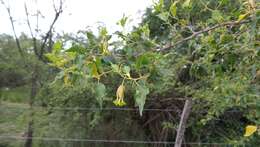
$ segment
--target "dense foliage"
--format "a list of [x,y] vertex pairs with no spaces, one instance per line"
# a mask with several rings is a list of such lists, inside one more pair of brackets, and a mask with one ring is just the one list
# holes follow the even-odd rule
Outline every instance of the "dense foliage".
[[[44,55],[48,60],[52,70],[58,72],[57,76],[51,83],[45,84],[38,95],[37,104],[46,107],[94,108],[101,107],[98,111],[89,112],[78,110],[61,113],[49,108],[48,113],[50,120],[41,122],[43,126],[48,125],[48,121],[62,122],[62,127],[52,126],[65,137],[78,137],[82,138],[111,136],[109,139],[124,137],[159,141],[173,141],[179,121],[185,99],[192,99],[193,103],[192,113],[189,119],[185,137],[185,142],[214,142],[238,144],[247,143],[255,147],[259,142],[259,132],[248,138],[243,136],[245,125],[251,125],[260,126],[260,65],[259,2],[252,0],[159,0],[152,8],[148,8],[141,24],[130,32],[126,31],[128,17],[123,17],[118,23],[122,29],[110,34],[104,26],[98,27],[99,32],[96,36],[91,30],[82,31],[77,35],[82,37],[61,38],[54,44],[52,52]],[[138,108],[139,113],[103,111],[101,110],[108,107],[117,108],[117,107]],[[41,130],[42,136],[53,135],[50,130]],[[148,109],[155,109],[174,110],[162,112],[144,111]],[[91,132],[103,131],[101,134]],[[62,116],[71,116],[66,119]],[[128,125],[134,127],[129,129]]]

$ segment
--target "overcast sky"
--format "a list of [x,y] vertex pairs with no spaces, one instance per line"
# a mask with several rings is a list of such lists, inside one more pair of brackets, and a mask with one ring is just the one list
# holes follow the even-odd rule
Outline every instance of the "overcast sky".
[[[132,21],[131,25],[134,25],[138,23],[146,7],[152,6],[153,0],[66,0],[65,5],[64,12],[60,18],[55,26],[55,30],[59,32],[63,31],[67,33],[71,32],[75,32],[88,26],[97,26],[98,22],[103,22],[108,28],[110,32],[117,30],[116,22],[121,18],[122,18],[123,14],[130,17],[133,21]],[[40,19],[39,24],[39,28],[45,33],[54,16],[54,12],[52,2],[52,0],[4,0],[6,4],[10,6],[12,15],[15,20],[15,25],[18,32],[29,32],[25,19],[26,17],[24,9],[24,3],[26,2],[30,15],[36,12],[37,8],[40,10],[45,18]],[[0,33],[5,33],[12,34],[11,25],[6,11],[2,5],[0,5]],[[35,28],[36,21],[35,17],[31,16],[30,19],[32,23],[32,27]]]

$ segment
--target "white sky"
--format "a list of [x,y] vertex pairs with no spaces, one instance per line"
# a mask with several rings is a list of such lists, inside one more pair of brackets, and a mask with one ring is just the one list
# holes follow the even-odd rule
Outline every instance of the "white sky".
[[[137,24],[140,20],[145,8],[151,6],[154,0],[65,0],[65,7],[64,12],[57,22],[55,26],[55,30],[59,32],[63,31],[67,33],[72,32],[76,32],[81,29],[85,29],[88,25],[93,27],[97,26],[98,22],[103,22],[108,28],[110,32],[117,30],[116,22],[124,15],[129,16],[133,20],[131,26]],[[52,2],[52,0],[3,0],[10,5],[12,15],[15,20],[15,24],[17,32],[29,32],[25,19],[26,17],[24,9],[24,2],[26,2],[30,13],[32,14],[36,12],[37,6],[45,17],[44,19],[40,19],[39,24],[39,28],[45,33],[54,16],[54,12]],[[11,25],[6,11],[0,3],[0,33],[5,33],[12,34]],[[35,27],[36,18],[32,16],[30,19],[32,23],[32,28],[36,28]]]

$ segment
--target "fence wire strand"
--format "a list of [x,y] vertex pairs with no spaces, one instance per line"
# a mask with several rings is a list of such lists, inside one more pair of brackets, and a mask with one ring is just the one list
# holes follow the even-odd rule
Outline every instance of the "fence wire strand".
[[[31,108],[35,111],[47,110],[54,111],[137,111],[138,113],[139,109],[138,108],[120,107],[108,107],[104,108],[98,107],[89,107],[91,108],[83,107],[48,107],[38,106],[34,106]],[[176,112],[176,109],[172,109],[168,108],[164,109],[158,108],[145,108],[141,111],[149,111],[166,112]],[[1,105],[0,104],[0,109],[3,108],[3,107],[13,109],[32,109],[28,106],[23,106],[19,107],[11,106],[5,106],[1,107]],[[241,110],[226,110],[228,111],[223,111],[226,112],[241,112]],[[206,112],[201,112],[204,113]]]
[[[123,108],[117,107],[119,108],[113,107],[101,108],[95,107],[97,108],[90,108],[78,107],[72,108],[74,107],[33,107],[33,109],[37,111],[38,110],[42,109],[43,110],[52,110],[61,111],[65,110],[70,111],[139,111],[139,109],[137,108]],[[174,109],[166,109],[148,108],[144,108],[143,111],[155,111],[164,112],[168,112],[177,111]],[[30,109],[30,107],[12,107],[4,106],[12,109]]]
[[[129,140],[115,140],[97,139],[82,139],[64,138],[57,138],[39,137],[30,137],[12,136],[0,136],[0,139],[8,139],[23,140],[30,139],[44,141],[55,141],[72,142],[82,142],[99,143],[118,143],[135,144],[175,144],[175,142],[163,141],[147,141]],[[201,142],[187,142],[182,144],[191,145],[227,145],[232,145],[232,143],[219,143]]]

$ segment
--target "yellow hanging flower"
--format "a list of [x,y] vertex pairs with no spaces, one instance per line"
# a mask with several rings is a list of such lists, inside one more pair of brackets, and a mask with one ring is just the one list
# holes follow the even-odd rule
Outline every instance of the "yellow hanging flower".
[[116,94],[117,98],[122,99],[124,96],[124,92],[125,88],[123,84],[121,84],[118,88]]
[[244,137],[245,136],[246,137],[251,136],[255,131],[256,133],[257,128],[258,127],[253,125],[250,125],[246,126]]
[[117,99],[112,102],[117,106],[121,107],[126,105],[126,104],[123,99],[121,100]]
[[123,84],[121,84],[118,88],[116,94],[117,97],[116,100],[113,101],[113,103],[117,106],[121,106],[119,107],[126,105],[126,102],[125,104],[123,97],[124,99],[124,94],[125,88]]

